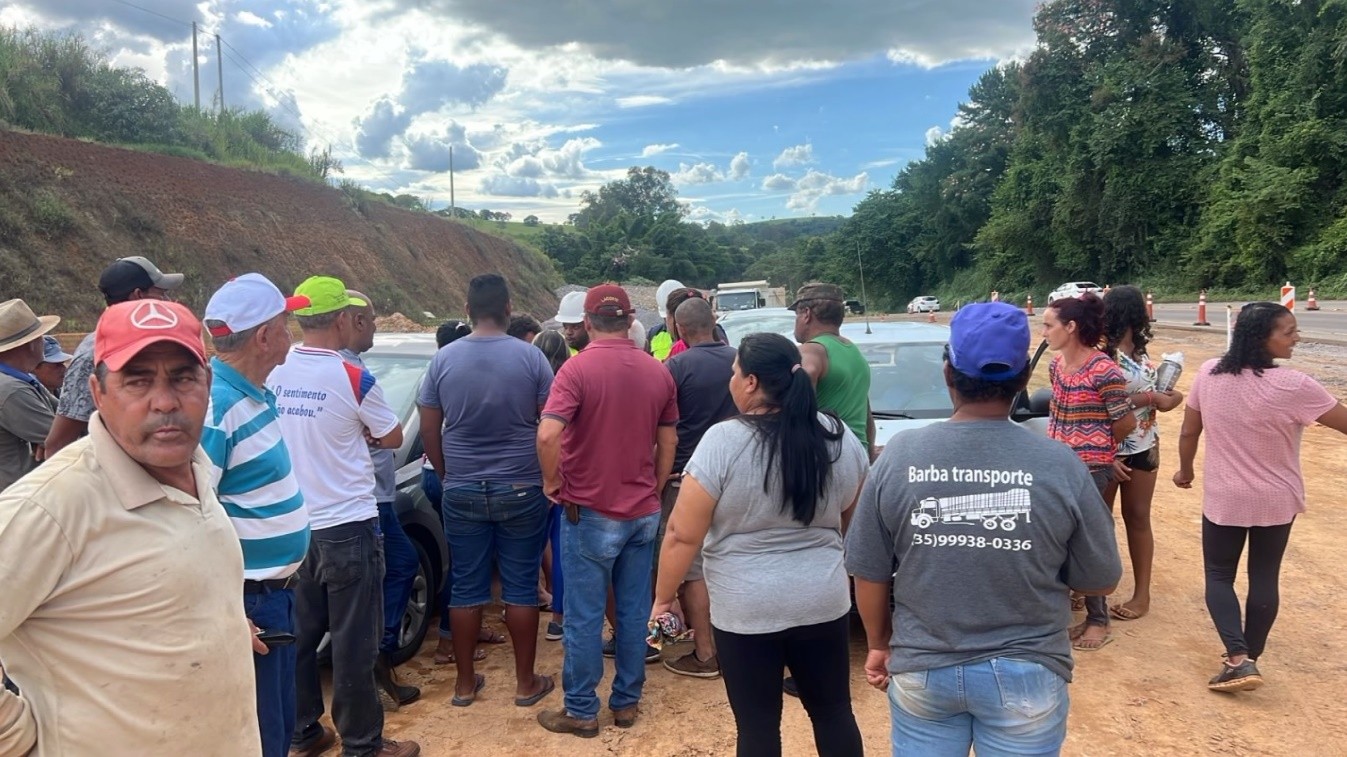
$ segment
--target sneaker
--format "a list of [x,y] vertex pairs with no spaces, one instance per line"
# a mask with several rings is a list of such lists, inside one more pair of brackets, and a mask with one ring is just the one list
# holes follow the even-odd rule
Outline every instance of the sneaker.
[[543,711],[538,714],[537,720],[543,728],[553,733],[570,734],[585,738],[592,738],[598,736],[599,728],[597,719],[584,720],[573,717],[567,710],[562,710]]
[[703,661],[698,659],[695,651],[673,660],[666,660],[662,663],[666,669],[678,675],[707,679],[711,679],[721,677],[717,657],[713,654],[710,659]]
[[562,625],[554,621],[549,621],[546,630],[545,639],[549,641],[557,641],[562,639],[564,634]]
[[1223,692],[1250,691],[1262,686],[1263,680],[1253,661],[1247,658],[1236,667],[1223,662],[1221,672],[1209,680],[1208,686],[1210,690]]
[[615,637],[609,637],[604,643],[602,649],[602,653],[605,658],[616,658],[616,642]]
[[652,664],[659,663],[662,659],[661,654],[661,650],[648,644],[647,642],[644,660],[646,664]]

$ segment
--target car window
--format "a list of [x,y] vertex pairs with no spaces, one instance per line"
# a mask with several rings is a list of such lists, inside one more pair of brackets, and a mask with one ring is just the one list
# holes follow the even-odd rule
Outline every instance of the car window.
[[795,317],[793,313],[773,314],[759,317],[747,315],[724,319],[720,324],[725,331],[729,345],[737,348],[740,341],[748,334],[763,332],[780,334],[794,340]]
[[413,406],[422,381],[429,364],[429,357],[423,357],[400,355],[385,355],[366,353],[361,356],[364,363],[382,388],[388,403],[398,414],[400,418],[406,419]]
[[874,412],[902,414],[918,418],[948,417],[954,408],[945,385],[943,370],[943,344],[860,343],[860,348],[871,368],[870,401]]

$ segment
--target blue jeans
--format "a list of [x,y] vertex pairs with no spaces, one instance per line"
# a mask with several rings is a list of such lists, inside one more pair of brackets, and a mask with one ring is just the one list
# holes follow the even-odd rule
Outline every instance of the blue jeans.
[[[294,644],[271,647],[266,655],[253,654],[259,724],[261,735],[263,757],[287,757],[296,718],[296,649]],[[294,595],[290,588],[243,594],[245,615],[261,630],[295,633]]]
[[552,604],[553,612],[564,613],[564,572],[562,562],[561,531],[561,524],[565,518],[564,508],[552,504],[549,508],[549,538],[552,549],[551,560],[552,582]]
[[892,722],[892,754],[896,756],[947,757],[967,757],[971,745],[979,757],[999,757],[1003,755],[1058,755],[1065,738],[1069,701],[1066,681],[1045,666],[1026,660],[1002,657],[980,662],[894,675],[888,690]]
[[503,603],[507,605],[537,607],[540,559],[547,536],[548,503],[540,486],[482,482],[445,488],[442,506],[445,534],[452,552],[453,592],[448,605],[452,608],[474,608],[492,602],[491,586],[493,567],[499,565]]
[[415,548],[405,532],[396,514],[393,503],[378,503],[379,520],[384,542],[385,571],[383,585],[383,633],[379,650],[389,655],[399,648],[402,622],[419,567],[419,559]]
[[567,581],[564,609],[564,642],[563,681],[565,709],[575,718],[595,720],[600,705],[595,690],[603,675],[602,633],[608,586],[612,584],[616,606],[616,669],[608,706],[616,711],[639,703],[644,682],[647,623],[652,603],[651,572],[654,544],[660,520],[658,512],[631,520],[616,520],[582,507],[578,524],[562,523],[562,562]]

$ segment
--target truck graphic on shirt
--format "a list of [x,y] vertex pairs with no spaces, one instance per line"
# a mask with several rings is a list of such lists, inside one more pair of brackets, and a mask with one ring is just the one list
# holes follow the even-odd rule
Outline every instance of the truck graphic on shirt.
[[993,530],[999,526],[1003,531],[1012,531],[1017,527],[1019,516],[1023,516],[1026,523],[1030,522],[1031,505],[1029,489],[1019,488],[1006,491],[937,498],[931,497],[923,499],[911,513],[910,520],[914,527],[924,529],[937,522],[948,524],[970,524],[980,522],[984,529]]

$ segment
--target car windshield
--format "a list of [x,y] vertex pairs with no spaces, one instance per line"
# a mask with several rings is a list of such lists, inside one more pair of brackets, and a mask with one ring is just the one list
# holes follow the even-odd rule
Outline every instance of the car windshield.
[[781,312],[758,315],[747,315],[728,318],[720,324],[725,331],[730,345],[737,348],[740,341],[748,334],[763,332],[780,334],[794,340],[795,316],[793,312]]
[[943,369],[943,344],[859,343],[860,348],[871,368],[870,402],[874,413],[903,415],[915,418],[947,418],[954,410],[945,384]]
[[737,311],[754,309],[758,307],[758,293],[754,291],[741,291],[737,292],[717,293],[716,302],[717,309],[724,311]]
[[406,419],[414,404],[429,362],[429,357],[370,353],[361,356],[367,368],[375,377],[385,396],[386,401],[397,413],[400,418]]

